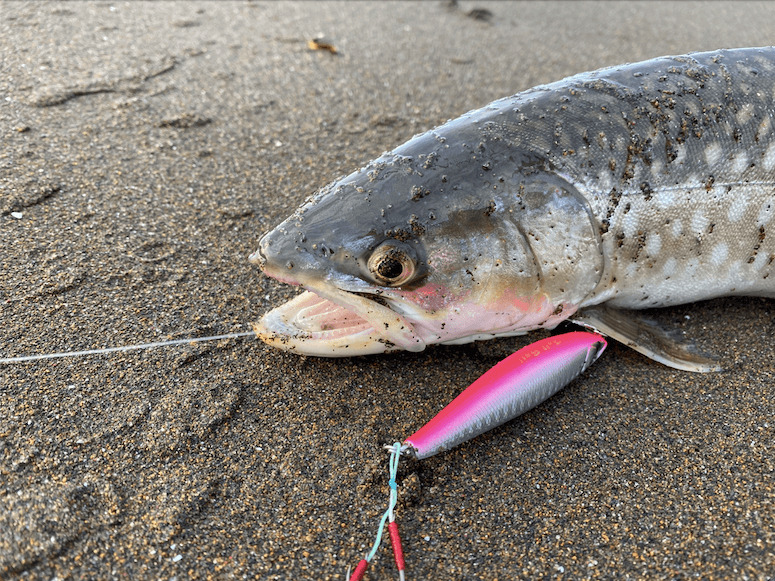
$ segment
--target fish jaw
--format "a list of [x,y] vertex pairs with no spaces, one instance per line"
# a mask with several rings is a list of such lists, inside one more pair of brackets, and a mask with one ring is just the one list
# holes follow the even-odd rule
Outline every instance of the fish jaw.
[[271,269],[265,267],[265,274],[291,284],[300,284],[307,290],[295,298],[265,314],[258,322],[253,323],[254,332],[264,342],[274,347],[299,354],[324,357],[345,357],[375,354],[396,350],[421,351],[426,347],[425,341],[415,333],[413,326],[392,309],[364,296],[341,290],[323,281],[308,281],[300,282],[287,277],[273,276]]
[[368,355],[382,353],[391,349],[391,343],[383,339],[376,331],[375,327],[358,315],[310,291],[305,291],[300,295],[267,313],[257,322],[253,322],[253,328],[258,338],[273,347],[306,355],[325,357]]

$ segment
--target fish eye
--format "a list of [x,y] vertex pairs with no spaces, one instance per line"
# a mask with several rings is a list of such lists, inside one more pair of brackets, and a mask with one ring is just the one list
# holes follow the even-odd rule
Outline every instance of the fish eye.
[[407,282],[414,276],[416,268],[414,259],[404,250],[392,242],[387,242],[378,247],[371,255],[368,261],[368,269],[377,282],[386,286],[399,286]]

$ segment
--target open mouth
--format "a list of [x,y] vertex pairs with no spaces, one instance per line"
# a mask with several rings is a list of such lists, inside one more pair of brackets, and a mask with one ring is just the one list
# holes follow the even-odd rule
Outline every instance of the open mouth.
[[424,341],[416,335],[412,327],[401,315],[367,295],[353,294],[325,284],[315,283],[305,283],[306,292],[267,313],[253,327],[258,337],[272,346],[302,354],[327,357],[340,357],[373,354],[394,350],[422,351],[425,346]]

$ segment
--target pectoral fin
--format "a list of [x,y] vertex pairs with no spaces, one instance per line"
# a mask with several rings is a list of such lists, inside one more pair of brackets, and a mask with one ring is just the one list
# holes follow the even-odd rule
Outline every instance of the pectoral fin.
[[622,310],[601,306],[593,306],[579,311],[570,321],[614,339],[630,347],[648,357],[675,369],[696,372],[713,372],[723,370],[716,360],[702,355],[689,343],[676,332],[667,331],[654,321],[648,319],[636,311]]

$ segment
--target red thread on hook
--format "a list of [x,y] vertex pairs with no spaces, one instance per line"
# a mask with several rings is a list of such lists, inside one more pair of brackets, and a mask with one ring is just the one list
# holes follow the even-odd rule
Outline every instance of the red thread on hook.
[[369,563],[366,559],[362,559],[358,564],[350,577],[349,581],[361,581],[365,573]]

